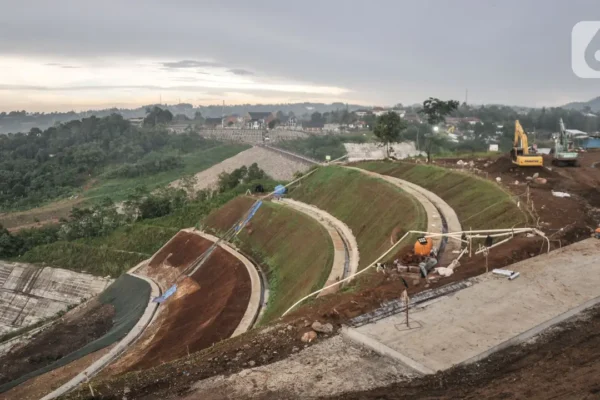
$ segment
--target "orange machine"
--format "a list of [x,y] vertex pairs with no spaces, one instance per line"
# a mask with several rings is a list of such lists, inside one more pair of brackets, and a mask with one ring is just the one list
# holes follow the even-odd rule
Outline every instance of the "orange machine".
[[420,237],[416,242],[414,246],[414,251],[415,255],[424,256],[429,256],[433,247],[433,242],[431,238]]

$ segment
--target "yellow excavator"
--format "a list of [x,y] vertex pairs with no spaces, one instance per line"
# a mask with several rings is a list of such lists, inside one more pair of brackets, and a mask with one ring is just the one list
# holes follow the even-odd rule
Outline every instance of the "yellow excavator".
[[511,151],[511,155],[512,163],[522,167],[539,167],[543,166],[543,159],[541,155],[536,155],[533,150],[531,155],[530,153],[527,135],[518,120],[515,121],[515,134],[513,148]]

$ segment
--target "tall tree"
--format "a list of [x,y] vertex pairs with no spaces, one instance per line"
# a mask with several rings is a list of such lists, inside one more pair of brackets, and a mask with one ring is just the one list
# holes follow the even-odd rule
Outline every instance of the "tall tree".
[[[431,97],[423,102],[423,108],[419,112],[426,117],[428,124],[435,126],[444,121],[446,116],[458,109],[460,103],[455,100],[443,101],[437,98]],[[431,153],[443,143],[444,141],[437,133],[434,128],[434,132],[427,134],[426,137],[425,149],[427,154],[427,159],[428,163],[431,162]]]
[[406,122],[401,119],[399,115],[393,112],[389,112],[377,117],[373,133],[386,148],[386,154],[389,159],[390,155],[390,144],[401,140],[402,133],[407,127]]

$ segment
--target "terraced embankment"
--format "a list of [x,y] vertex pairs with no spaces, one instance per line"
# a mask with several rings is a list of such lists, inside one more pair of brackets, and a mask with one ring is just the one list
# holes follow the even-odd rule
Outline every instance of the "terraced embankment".
[[525,213],[521,211],[509,193],[493,182],[462,172],[429,165],[423,165],[400,162],[364,162],[355,165],[360,168],[409,181],[431,191],[446,201],[456,212],[464,229],[497,228],[504,228],[516,226],[522,226],[528,221]]
[[[264,202],[249,224],[238,237],[240,241],[239,246],[244,252],[251,255],[262,267],[267,275],[269,283],[269,304],[260,322],[267,322],[278,317],[297,300],[310,292],[322,287],[330,273],[333,260],[333,250],[331,240],[326,230],[312,218],[294,210],[272,202]],[[224,232],[233,226],[251,206],[256,200],[250,197],[240,196],[209,215],[203,222],[205,227],[216,232]]]
[[391,184],[382,180],[352,170],[337,166],[327,166],[320,169],[290,190],[290,198],[314,205],[329,213],[349,226],[356,238],[360,255],[359,270],[367,266],[388,249],[394,241],[401,237],[409,230],[422,230],[426,228],[427,218],[425,211],[419,202],[412,196]]
[[[146,369],[203,349],[232,335],[240,323],[246,312],[251,294],[251,282],[246,266],[234,256],[219,247],[213,252],[211,256],[193,275],[178,282],[177,291],[161,307],[160,312],[155,321],[127,353],[116,363],[105,370],[104,374],[116,374],[131,370]],[[136,273],[153,278],[163,289],[175,283],[177,277],[211,246],[212,242],[190,231],[181,231],[155,254],[145,267],[140,268]]]

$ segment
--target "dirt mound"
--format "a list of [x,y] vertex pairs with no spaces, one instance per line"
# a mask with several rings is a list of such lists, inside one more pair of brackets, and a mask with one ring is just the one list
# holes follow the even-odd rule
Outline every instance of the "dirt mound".
[[180,273],[190,266],[200,255],[212,245],[211,242],[193,233],[184,231],[180,231],[164,246],[152,257],[147,266],[141,269],[140,273],[154,279],[161,287],[165,288],[173,284]]
[[[498,159],[482,169],[492,175],[509,175],[521,180],[524,181],[527,176],[532,176],[537,173],[540,177],[548,179],[549,178],[557,178],[557,174],[554,172],[543,167],[519,167],[512,163],[510,157],[505,155],[497,158]],[[549,163],[545,161],[545,165],[550,165]]]
[[[231,254],[219,247],[193,276],[184,278],[177,282],[177,292],[161,306],[159,318],[117,365],[107,372],[111,374],[118,374],[130,370],[146,369],[182,357],[210,346],[228,337],[235,331],[247,308],[251,292],[250,277],[244,264]],[[176,276],[193,262],[213,243],[194,233],[181,231],[154,256],[146,267],[139,271],[169,286],[175,282]]]

